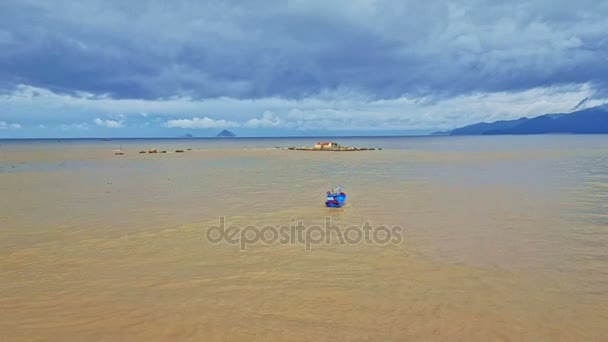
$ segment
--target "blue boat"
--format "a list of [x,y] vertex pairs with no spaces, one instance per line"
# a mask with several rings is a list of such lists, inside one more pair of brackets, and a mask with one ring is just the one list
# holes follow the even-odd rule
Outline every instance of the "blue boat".
[[346,204],[346,195],[343,191],[342,193],[341,187],[338,187],[337,190],[327,191],[327,195],[325,203],[326,207],[331,208],[340,208]]

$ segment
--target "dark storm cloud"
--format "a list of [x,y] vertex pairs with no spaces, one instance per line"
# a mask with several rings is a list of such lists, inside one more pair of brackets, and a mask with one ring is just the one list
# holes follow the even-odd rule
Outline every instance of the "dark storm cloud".
[[484,92],[509,91],[571,83],[590,83],[601,93],[607,88],[608,70],[608,3],[599,1],[512,1],[501,5],[491,1],[455,1],[451,2],[417,1],[267,1],[263,2],[227,1],[126,2],[122,1],[6,1],[0,2],[0,90],[8,91],[21,83],[65,93],[81,91],[121,98],[166,98],[171,96],[256,98],[273,96],[291,98],[312,97],[325,92],[348,90],[373,98],[391,98],[403,95],[454,95],[478,91]]

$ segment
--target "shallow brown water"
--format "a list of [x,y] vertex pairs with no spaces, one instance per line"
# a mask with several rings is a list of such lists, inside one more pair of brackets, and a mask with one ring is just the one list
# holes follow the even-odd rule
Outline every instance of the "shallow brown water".
[[[599,341],[608,339],[608,210],[605,192],[608,188],[608,138],[602,137],[562,137],[452,138],[363,140],[367,145],[386,147],[383,151],[352,153],[315,153],[266,149],[282,141],[229,142],[227,146],[207,141],[165,141],[125,142],[126,156],[113,156],[114,142],[32,143],[7,143],[2,146],[0,177],[0,267],[3,277],[0,287],[0,334],[7,340],[325,340],[416,340]],[[255,244],[240,252],[239,246],[206,242],[205,233],[222,215],[230,225],[280,226],[301,220],[307,225],[323,225],[327,216],[342,229],[369,221],[375,225],[402,226],[405,232],[403,244],[314,244],[309,252],[300,244]],[[328,210],[322,206],[324,191],[332,184],[343,184],[350,203],[341,210]],[[135,152],[152,144],[158,148],[194,147],[184,154],[140,155]]]

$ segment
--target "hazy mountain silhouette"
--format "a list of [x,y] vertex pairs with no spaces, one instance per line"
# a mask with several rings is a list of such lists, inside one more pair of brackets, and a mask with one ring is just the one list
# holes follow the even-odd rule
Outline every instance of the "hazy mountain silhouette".
[[217,134],[217,137],[236,137],[236,135],[232,132],[228,130],[224,130]]
[[569,113],[551,114],[547,114],[531,118],[523,118],[512,120],[505,120],[488,123],[484,122],[473,124],[447,131],[432,133],[436,135],[487,135],[510,134],[539,134],[558,133],[591,134],[608,133],[608,105],[603,105]]

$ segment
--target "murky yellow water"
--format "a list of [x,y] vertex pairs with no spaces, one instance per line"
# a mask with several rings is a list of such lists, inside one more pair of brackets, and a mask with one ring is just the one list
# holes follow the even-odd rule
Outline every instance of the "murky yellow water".
[[[608,188],[608,138],[547,137],[517,145],[510,141],[495,143],[487,138],[384,141],[373,141],[390,147],[382,151],[354,153],[313,153],[232,146],[225,148],[192,142],[194,150],[181,154],[140,155],[135,152],[153,142],[128,144],[125,156],[113,156],[109,143],[37,144],[4,144],[1,151],[0,197],[0,336],[9,341],[32,340],[407,340],[606,341],[608,337],[608,212],[605,192]],[[405,228],[401,245],[319,244],[306,251],[303,245],[255,244],[240,252],[239,246],[206,242],[205,233],[222,215],[230,225],[279,226],[302,220],[306,225],[323,225],[327,216],[342,228],[367,222]],[[342,184],[351,202],[341,210],[328,210],[322,206],[324,191],[329,185]],[[154,147],[170,149],[176,141],[156,141]]]

